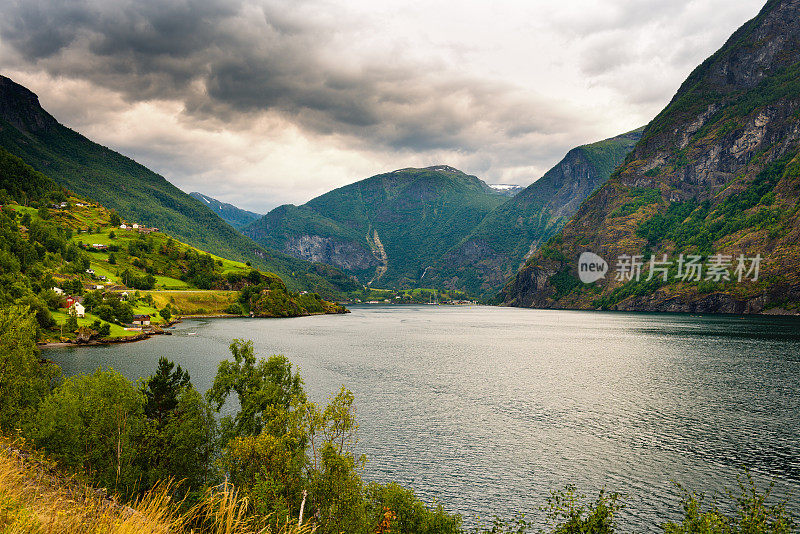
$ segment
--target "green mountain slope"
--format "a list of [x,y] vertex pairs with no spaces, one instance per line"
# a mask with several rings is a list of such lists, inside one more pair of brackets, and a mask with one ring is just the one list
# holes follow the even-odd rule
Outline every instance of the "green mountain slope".
[[240,229],[245,226],[262,217],[263,215],[239,208],[229,203],[225,203],[213,198],[198,192],[191,192],[190,195],[204,204],[226,222],[235,228]]
[[[78,326],[94,330],[93,337],[126,337],[139,335],[125,330],[121,324],[133,322],[133,313],[150,315],[153,324],[166,322],[174,314],[201,313],[253,314],[259,316],[291,316],[344,312],[343,308],[324,301],[316,294],[291,292],[276,274],[258,272],[245,264],[213,256],[156,231],[120,227],[119,215],[99,205],[65,190],[15,156],[0,148],[0,276],[0,307],[26,305],[35,311],[42,339],[73,340]],[[66,311],[67,295],[81,299],[87,314],[70,325]]]
[[107,207],[115,209],[125,219],[159,229],[189,244],[227,258],[251,263],[280,275],[291,288],[311,289],[326,294],[352,289],[353,283],[340,272],[327,266],[313,265],[260,247],[233,229],[199,201],[178,189],[162,177],[127,157],[95,143],[61,124],[41,107],[36,94],[0,75],[0,145],[58,183],[82,196],[95,200]]
[[297,257],[335,265],[357,276],[363,283],[395,288],[414,287],[423,281],[426,269],[433,265],[447,250],[467,236],[482,219],[506,199],[477,178],[447,166],[438,166],[421,169],[404,169],[371,177],[335,190],[316,198],[301,206],[286,205],[276,208],[259,220],[244,228],[243,232],[259,243]]
[[[755,18],[740,27],[722,48],[693,71],[666,108],[647,127],[642,138],[624,164],[580,209],[564,229],[536,254],[505,288],[501,296],[508,305],[564,308],[755,313],[767,311],[797,311],[800,300],[800,156],[800,0],[770,0]],[[611,272],[593,284],[579,282],[578,257],[589,250],[607,260]],[[638,282],[626,267],[634,261],[622,257],[622,276],[617,276],[617,260],[625,254],[645,264]],[[685,268],[689,255],[700,256],[701,276]],[[762,258],[758,277],[750,269],[759,254]],[[655,275],[649,280],[649,258],[654,258]],[[741,257],[744,271],[737,273]]]
[[573,216],[582,202],[609,177],[641,137],[642,129],[570,150],[564,158],[541,178],[489,213],[467,237],[451,249],[426,275],[426,280],[432,280],[435,286],[466,290],[474,294],[494,294],[521,265],[525,258],[560,229],[567,220]]

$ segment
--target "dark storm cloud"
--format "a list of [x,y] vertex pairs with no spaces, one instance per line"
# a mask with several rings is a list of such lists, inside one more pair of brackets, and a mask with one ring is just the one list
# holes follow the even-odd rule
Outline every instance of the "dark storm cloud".
[[337,40],[353,21],[326,19],[302,2],[264,4],[210,0],[97,2],[82,1],[0,0],[4,16],[0,26],[2,44],[17,53],[20,67],[41,69],[52,75],[79,78],[123,94],[128,101],[174,99],[183,101],[188,116],[234,123],[251,121],[253,112],[274,111],[311,134],[347,136],[362,148],[383,147],[410,151],[443,150],[473,151],[487,145],[511,143],[527,135],[556,132],[571,115],[565,108],[524,93],[512,86],[458,75],[434,62],[424,65],[396,57],[390,62],[350,61],[351,57],[337,57]]

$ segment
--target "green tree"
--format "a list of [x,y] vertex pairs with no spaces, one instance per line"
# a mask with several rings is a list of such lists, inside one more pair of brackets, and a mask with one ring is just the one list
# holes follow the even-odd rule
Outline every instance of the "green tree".
[[121,224],[121,219],[117,212],[115,210],[111,210],[109,218],[110,225],[113,227],[119,227]]
[[165,321],[169,322],[172,316],[171,310],[169,304],[162,309],[158,312]]
[[[367,497],[372,505],[373,524],[379,524],[381,516],[385,516],[387,512],[394,518],[390,523],[390,532],[402,534],[461,534],[461,516],[448,514],[440,504],[429,507],[414,494],[413,490],[405,488],[395,483],[383,485],[372,483],[366,487]],[[519,528],[512,530],[513,526],[527,527],[526,523],[522,525],[510,525],[504,524],[504,530],[494,530],[491,532],[520,532]]]
[[233,361],[225,360],[220,363],[212,386],[206,394],[208,400],[218,412],[231,392],[236,393],[241,408],[234,418],[227,416],[220,421],[224,435],[228,437],[258,435],[265,426],[268,408],[280,408],[288,411],[293,402],[304,403],[306,398],[303,388],[303,382],[298,373],[293,373],[291,363],[283,356],[273,356],[266,360],[257,360],[254,354],[252,341],[234,339],[230,346]]
[[552,491],[544,510],[549,519],[555,526],[551,532],[555,534],[612,534],[615,530],[615,521],[616,513],[622,508],[621,495],[617,493],[607,493],[604,489],[600,491],[595,501],[586,503],[585,496],[578,494],[574,486],[569,485],[562,491]]
[[74,307],[69,309],[67,319],[65,325],[65,330],[68,332],[73,332],[78,329],[77,313]]
[[124,495],[133,495],[142,473],[136,462],[137,453],[135,436],[140,434],[144,419],[143,409],[144,399],[142,394],[132,383],[115,371],[103,371],[99,370],[90,375],[81,375],[68,378],[42,403],[36,418],[35,443],[67,467],[86,474],[95,485],[112,489]]
[[179,365],[175,369],[175,364],[165,357],[161,357],[155,374],[148,378],[142,386],[142,391],[146,398],[144,410],[146,416],[161,423],[168,414],[174,411],[177,406],[180,393],[190,384],[190,378],[188,372],[184,371]]
[[59,371],[57,366],[39,361],[39,352],[36,346],[37,327],[35,317],[27,308],[13,306],[0,309],[0,393],[0,431],[8,431],[24,427],[33,420],[38,406],[49,392],[51,382],[57,375]]
[[289,410],[276,406],[265,408],[266,425],[258,435],[236,436],[229,440],[223,451],[221,462],[227,476],[250,500],[256,513],[262,515],[272,515],[282,522],[298,514],[303,490],[306,486],[304,471],[307,467],[306,444],[306,433],[303,423],[303,410],[295,406]]
[[216,455],[216,422],[213,411],[209,405],[189,382],[179,389],[174,403],[170,409],[164,412],[161,419],[148,418],[137,440],[139,451],[138,459],[142,464],[141,468],[146,474],[147,485],[151,487],[157,483],[171,478],[183,482],[176,489],[183,495],[192,490],[195,495],[201,493],[205,486],[214,482],[215,471],[212,467],[213,459]]

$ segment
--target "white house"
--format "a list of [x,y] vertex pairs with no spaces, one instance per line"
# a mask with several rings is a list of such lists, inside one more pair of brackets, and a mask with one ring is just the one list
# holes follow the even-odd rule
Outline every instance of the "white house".
[[140,226],[136,223],[133,223],[132,228],[134,229],[138,229],[139,227]]
[[128,226],[124,223],[123,223],[118,227],[121,229],[128,229]]
[[77,302],[75,302],[70,308],[70,310],[74,310],[77,317],[80,318],[84,318],[85,316],[85,308],[81,303]]
[[52,288],[55,294],[60,295],[64,295],[65,293],[63,290],[57,287],[54,287]]
[[85,272],[90,275],[94,275],[95,273],[96,272],[92,269],[86,269],[86,271]]
[[129,292],[125,291],[120,294],[121,301],[122,300],[127,301],[129,296]]

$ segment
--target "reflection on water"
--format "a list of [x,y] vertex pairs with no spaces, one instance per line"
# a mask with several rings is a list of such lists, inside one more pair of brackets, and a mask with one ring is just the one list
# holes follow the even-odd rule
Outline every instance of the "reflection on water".
[[365,478],[412,485],[424,499],[441,501],[449,511],[486,516],[523,510],[535,516],[548,491],[572,482],[587,494],[604,487],[627,493],[629,506],[621,517],[626,530],[657,531],[657,521],[679,512],[678,493],[671,480],[680,482],[692,489],[710,492],[731,486],[746,465],[760,483],[774,478],[778,494],[789,495],[793,513],[800,513],[800,324],[797,319],[546,311],[497,308],[412,306],[354,308],[350,315],[277,320],[236,319],[186,322],[177,326],[174,336],[154,338],[140,343],[100,348],[69,349],[47,352],[70,374],[89,371],[99,366],[112,367],[133,379],[150,374],[163,354],[188,369],[197,388],[207,389],[233,338],[253,339],[259,355],[283,354],[301,368],[311,399],[322,402],[343,384],[355,392],[362,450],[369,457]]

